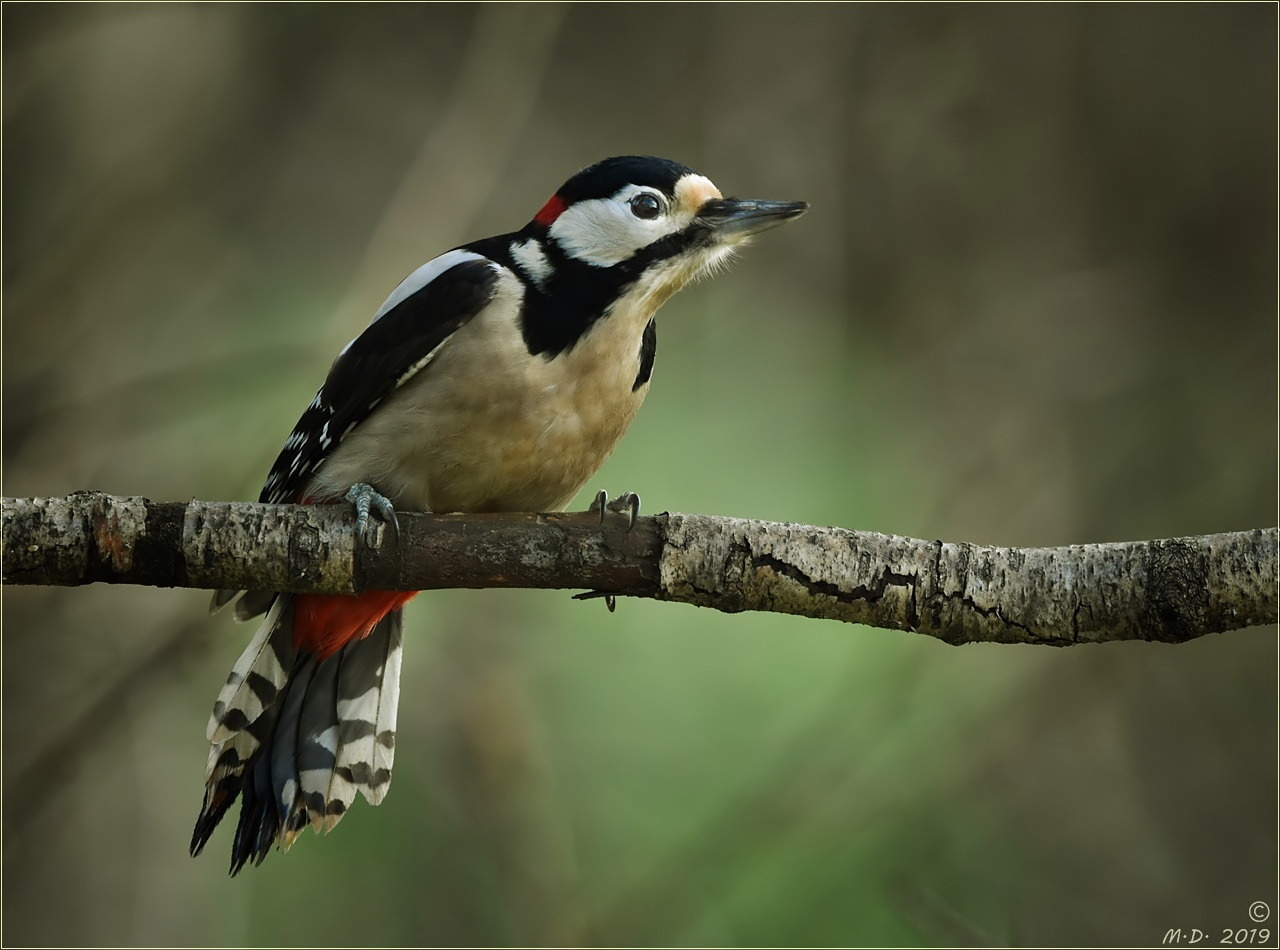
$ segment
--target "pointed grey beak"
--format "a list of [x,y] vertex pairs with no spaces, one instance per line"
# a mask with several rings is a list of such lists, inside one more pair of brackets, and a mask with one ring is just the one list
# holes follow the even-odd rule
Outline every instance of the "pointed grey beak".
[[806,201],[795,201],[745,200],[725,198],[710,200],[704,203],[697,213],[697,221],[712,231],[718,240],[729,244],[777,226],[804,213],[810,207]]

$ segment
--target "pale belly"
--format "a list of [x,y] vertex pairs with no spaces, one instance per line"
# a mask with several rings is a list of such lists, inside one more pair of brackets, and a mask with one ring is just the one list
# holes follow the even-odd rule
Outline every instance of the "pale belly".
[[355,481],[369,482],[401,509],[452,512],[562,510],[603,464],[633,419],[648,390],[648,382],[634,389],[639,368],[641,335],[653,308],[613,315],[597,324],[572,350],[551,360],[529,354],[513,323],[482,327],[483,315],[457,332],[424,370],[399,389],[345,439],[315,477],[313,488],[318,495],[340,496]]
[[484,391],[433,399],[428,421],[409,450],[401,455],[386,481],[396,503],[406,508],[438,511],[518,511],[559,510],[566,506],[606,460],[633,419],[643,399],[644,391],[632,393],[629,386],[607,394],[592,386],[563,384],[528,385],[509,379]]

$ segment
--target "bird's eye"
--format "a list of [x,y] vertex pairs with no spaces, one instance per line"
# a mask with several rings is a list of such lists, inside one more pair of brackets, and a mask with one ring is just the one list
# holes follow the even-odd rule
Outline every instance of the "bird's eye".
[[662,210],[662,203],[658,197],[648,192],[642,192],[635,195],[630,199],[629,204],[633,214],[638,218],[649,220],[658,217]]

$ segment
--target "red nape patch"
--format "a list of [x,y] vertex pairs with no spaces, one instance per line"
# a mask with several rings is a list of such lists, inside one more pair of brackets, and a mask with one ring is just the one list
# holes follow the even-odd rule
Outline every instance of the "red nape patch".
[[539,224],[545,227],[549,227],[565,209],[566,205],[562,198],[558,194],[551,197],[537,214],[534,220]]
[[417,595],[417,591],[391,591],[369,590],[357,595],[329,594],[300,594],[295,596],[293,640],[295,648],[313,651],[322,660],[336,652],[349,642],[366,637],[377,623],[393,610],[400,608]]

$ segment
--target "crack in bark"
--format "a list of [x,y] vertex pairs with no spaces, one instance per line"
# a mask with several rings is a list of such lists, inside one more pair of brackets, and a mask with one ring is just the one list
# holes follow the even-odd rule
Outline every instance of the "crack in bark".
[[887,567],[881,571],[871,585],[859,585],[845,591],[836,583],[812,578],[798,567],[771,554],[761,554],[754,557],[757,563],[793,580],[805,587],[812,594],[817,594],[831,597],[840,603],[868,602],[873,603],[880,601],[889,586],[910,588],[911,605],[908,617],[914,623],[918,619],[915,608],[918,578],[917,574],[904,574],[895,572]]
[[999,604],[989,607],[984,607],[977,604],[973,597],[957,592],[952,594],[944,595],[947,599],[958,600],[964,606],[983,617],[993,617],[1006,627],[1022,630],[1029,639],[1037,640],[1041,639],[1028,626],[1017,621],[1005,617]]

